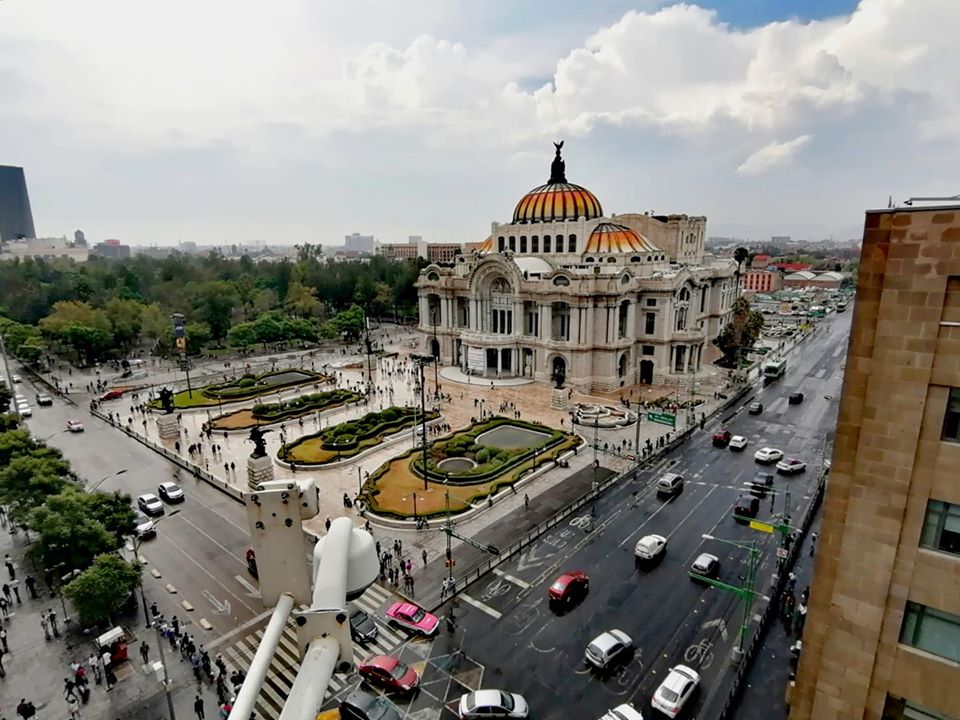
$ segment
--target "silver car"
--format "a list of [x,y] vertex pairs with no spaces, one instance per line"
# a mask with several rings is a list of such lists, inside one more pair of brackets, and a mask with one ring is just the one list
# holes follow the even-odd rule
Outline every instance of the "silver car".
[[632,638],[622,631],[617,629],[613,629],[603,633],[594,639],[587,647],[585,651],[585,661],[600,669],[604,669],[627,655],[632,648]]
[[463,695],[460,700],[458,709],[459,717],[463,719],[498,718],[527,718],[529,713],[529,707],[525,699],[517,694],[498,690],[482,689]]

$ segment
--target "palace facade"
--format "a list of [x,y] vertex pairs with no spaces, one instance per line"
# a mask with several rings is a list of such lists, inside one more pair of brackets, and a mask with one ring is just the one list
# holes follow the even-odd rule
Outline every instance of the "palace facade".
[[629,385],[679,380],[699,371],[710,343],[728,321],[739,292],[736,262],[716,259],[704,252],[706,220],[705,216],[630,214],[605,217],[599,200],[591,191],[567,181],[559,142],[548,182],[526,193],[516,205],[511,223],[493,225],[491,234],[478,251],[456,257],[452,263],[427,265],[418,278],[422,348],[445,365],[454,365],[477,377],[523,376],[546,381],[560,374],[579,389],[605,391]]

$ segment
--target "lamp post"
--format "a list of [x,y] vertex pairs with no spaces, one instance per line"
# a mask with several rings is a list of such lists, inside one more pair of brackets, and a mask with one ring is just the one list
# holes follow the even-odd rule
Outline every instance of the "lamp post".
[[361,493],[362,495],[363,486],[364,482],[369,479],[370,475],[369,471],[364,472],[362,478],[361,475],[362,468],[359,466],[357,467],[358,479],[358,498]]
[[440,348],[437,336],[437,330],[436,309],[431,309],[431,322],[433,333],[433,337],[434,347],[430,350],[436,349],[435,362],[434,366],[435,374],[435,378],[434,397],[439,401],[439,393],[438,370],[440,355]]
[[[143,587],[142,577],[139,586],[139,591],[142,602],[146,627],[148,629],[152,626]],[[134,535],[132,539],[133,562],[139,566],[139,550],[143,540]],[[167,515],[152,521],[155,528],[158,523],[167,518],[177,514],[181,511],[178,509],[172,511]]]
[[182,368],[185,372],[188,392],[188,397],[192,399],[192,389],[190,381],[189,368],[189,364],[186,358],[187,338],[185,334],[185,316],[181,313],[173,313],[170,317],[173,323],[173,332],[176,346],[179,352]]
[[414,355],[410,357],[417,365],[419,369],[420,395],[421,407],[422,456],[424,484],[424,491],[428,490],[428,476],[427,457],[428,451],[427,444],[425,398],[425,387],[424,366],[437,361],[434,356]]
[[415,523],[418,523],[417,502],[417,496],[415,491],[412,495],[413,501],[413,512]]
[[94,485],[88,488],[87,492],[91,493],[97,490],[101,484],[107,480],[118,476],[126,473],[128,469],[121,469],[105,476],[97,481]]
[[452,526],[450,512],[449,479],[449,475],[445,474],[444,478],[445,494],[446,527],[445,529],[446,539],[446,558],[448,570],[448,577],[452,582],[453,578],[452,539]]
[[170,690],[171,684],[169,677],[167,666],[163,639],[160,632],[160,625],[158,620],[154,620],[152,624],[155,630],[157,643],[159,651],[161,664],[163,668],[163,678],[162,683],[164,688],[169,716],[170,720],[176,720],[174,707]]
[[759,563],[760,550],[755,541],[741,542],[720,538],[704,533],[701,538],[724,543],[747,551],[750,555],[743,587],[731,585],[707,578],[702,578],[712,585],[732,592],[743,601],[743,611],[741,624],[738,635],[737,646],[732,649],[732,661],[739,662],[743,658],[751,604],[756,593],[755,589],[756,574]]

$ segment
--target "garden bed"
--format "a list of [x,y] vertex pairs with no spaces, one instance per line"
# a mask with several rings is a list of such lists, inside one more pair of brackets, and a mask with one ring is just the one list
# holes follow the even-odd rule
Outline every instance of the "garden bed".
[[323,392],[295,397],[281,403],[260,404],[221,415],[204,424],[204,430],[209,429],[215,431],[248,429],[257,425],[270,424],[298,418],[363,400],[364,396],[356,392],[342,389],[337,389]]
[[[221,404],[248,400],[285,389],[310,384],[316,386],[331,381],[332,377],[308,370],[294,369],[282,369],[256,375],[248,374],[229,382],[212,384],[188,391],[183,391],[173,394],[174,409],[217,406]],[[161,405],[158,399],[147,404],[154,409],[160,409]]]

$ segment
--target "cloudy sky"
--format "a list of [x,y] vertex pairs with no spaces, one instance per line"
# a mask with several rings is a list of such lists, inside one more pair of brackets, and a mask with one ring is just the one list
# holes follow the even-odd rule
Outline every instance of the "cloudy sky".
[[25,166],[38,234],[61,235],[82,227],[93,240],[116,237],[133,244],[265,242],[338,244],[352,230],[397,242],[414,233],[436,241],[476,241],[487,236],[491,220],[508,221],[521,194],[548,179],[553,139],[564,139],[568,178],[595,191],[607,213],[651,210],[708,215],[708,234],[763,239],[774,233],[807,238],[859,236],[864,209],[911,196],[960,193],[958,134],[960,91],[956,52],[959,0],[703,0],[703,5],[627,0],[167,0],[156,4],[122,0],[1,0],[0,13],[0,163]]

